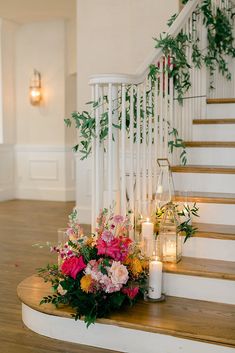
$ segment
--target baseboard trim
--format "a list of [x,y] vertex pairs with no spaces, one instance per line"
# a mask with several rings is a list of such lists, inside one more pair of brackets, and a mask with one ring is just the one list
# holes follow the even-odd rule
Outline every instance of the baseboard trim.
[[18,187],[15,192],[15,198],[20,199],[38,200],[51,201],[75,201],[75,189],[73,188],[66,189],[52,188],[30,188]]

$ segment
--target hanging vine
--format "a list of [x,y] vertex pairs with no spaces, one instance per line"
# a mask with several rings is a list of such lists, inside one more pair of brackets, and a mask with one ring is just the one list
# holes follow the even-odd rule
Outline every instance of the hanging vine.
[[[192,46],[191,55],[192,63],[196,68],[200,68],[204,65],[208,68],[210,75],[210,87],[213,88],[213,82],[214,74],[217,67],[221,74],[230,80],[231,76],[226,58],[235,56],[234,38],[232,33],[234,15],[233,8],[219,8],[213,9],[212,4],[212,0],[203,0],[193,13],[193,22],[196,23],[200,14],[203,14],[203,24],[207,30],[207,34],[208,44],[206,48],[200,49],[199,42],[199,38],[195,25],[193,28],[193,34],[185,34],[182,30],[174,37],[168,34],[162,33],[159,38],[155,38],[156,48],[161,48],[166,58],[169,58],[170,65],[165,65],[165,69],[168,73],[168,77],[173,78],[174,88],[178,100],[182,105],[184,96],[191,86],[191,79],[190,74],[191,66],[188,62],[186,54],[187,47]],[[100,124],[99,136],[99,141],[102,142],[106,140],[108,136],[108,96],[103,96],[97,101],[92,101],[87,103],[93,113],[86,111],[72,113],[71,118],[65,119],[66,126],[71,126],[73,122],[80,133],[80,143],[74,146],[74,150],[82,153],[82,159],[87,158],[91,152],[92,144],[92,138],[96,137],[96,131],[95,112],[102,110],[103,112],[99,114]],[[182,165],[187,163],[184,141],[180,138],[177,130],[167,122],[169,138],[168,145],[171,154],[175,148],[180,148],[182,151],[180,156]],[[152,86],[146,93],[148,102],[148,98],[153,92],[153,88],[156,83],[159,72],[159,66],[152,64],[149,69],[149,76]],[[131,96],[130,87],[127,87],[125,99],[126,103],[126,128],[128,135],[130,131],[130,108]],[[115,109],[118,113],[118,122],[112,126],[120,130],[121,127],[121,109],[122,99],[119,91]],[[146,117],[154,116],[152,107],[148,105],[145,113],[143,109],[143,97],[141,101],[140,114],[141,121]],[[134,110],[134,129],[137,129],[137,95],[136,86],[134,86],[133,104]],[[173,15],[168,22],[169,27],[175,20],[177,15]],[[192,0],[182,0],[183,5]],[[136,136],[134,135],[134,143]]]
[[[196,22],[201,13],[203,16],[203,24],[207,31],[207,48],[199,49],[199,37],[196,28],[193,29],[193,35],[184,33],[181,31],[174,37],[165,33],[161,34],[159,38],[155,38],[156,43],[155,48],[161,48],[165,56],[169,58],[173,65],[167,68],[169,76],[173,78],[178,101],[182,104],[184,96],[191,86],[191,80],[190,71],[192,67],[189,65],[186,54],[186,50],[189,46],[193,47],[191,56],[193,67],[200,68],[204,65],[208,68],[210,76],[210,88],[213,89],[214,75],[216,68],[227,80],[231,80],[231,73],[228,67],[228,57],[235,58],[235,51],[233,31],[234,18],[235,14],[233,7],[225,7],[225,2],[222,0],[223,8],[216,7],[214,10],[212,0],[203,0],[201,4],[196,9],[193,14],[193,21]],[[168,22],[168,25],[172,25],[177,16],[174,14]],[[183,0],[182,3],[185,4],[191,0]]]

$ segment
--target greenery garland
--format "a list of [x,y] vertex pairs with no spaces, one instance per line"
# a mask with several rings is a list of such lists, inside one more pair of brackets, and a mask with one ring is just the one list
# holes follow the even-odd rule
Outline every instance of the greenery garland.
[[[225,58],[230,57],[235,57],[234,37],[232,32],[234,15],[233,8],[217,8],[213,13],[212,0],[203,0],[200,6],[197,7],[193,14],[193,22],[196,23],[199,15],[203,13],[203,23],[207,30],[208,47],[200,50],[199,46],[199,37],[196,29],[194,25],[193,35],[180,32],[174,37],[168,34],[162,33],[159,38],[155,38],[156,44],[155,48],[161,48],[165,56],[170,59],[171,65],[164,65],[169,77],[173,77],[174,86],[178,100],[182,105],[184,96],[191,86],[191,82],[190,71],[191,67],[187,60],[186,50],[191,44],[192,50],[192,63],[197,68],[201,68],[203,64],[209,69],[210,77],[210,88],[213,88],[213,80],[216,67],[218,67],[219,72],[229,80],[232,78],[228,68],[228,64]],[[81,159],[87,158],[91,152],[92,138],[96,137],[95,117],[87,111],[80,112],[73,112],[71,118],[65,119],[66,126],[72,126],[72,121],[80,132],[80,144],[74,145],[74,151],[80,151],[82,155]],[[108,134],[108,97],[104,96],[97,101],[92,101],[87,103],[93,112],[102,107],[103,113],[100,114],[100,121],[99,142],[106,141]],[[180,138],[177,130],[168,124],[168,133],[171,138],[168,143],[170,154],[176,148],[181,148],[182,150],[180,157],[182,164],[186,164],[187,161],[184,141]],[[130,91],[131,87],[127,86],[125,99],[127,103],[126,112],[126,128],[128,135],[130,131],[130,104],[131,98]],[[150,65],[149,72],[149,76],[153,88],[156,82],[159,69],[158,65]],[[121,130],[121,110],[122,98],[119,93],[115,110],[118,110],[118,123],[112,126]],[[153,117],[152,107],[147,105],[145,113],[143,109],[143,101],[141,101],[140,115],[142,122],[146,112],[147,118]],[[134,86],[134,128],[137,128],[137,93],[136,86]],[[153,93],[154,89],[149,89],[146,93],[146,102]],[[173,23],[177,16],[174,14],[168,22],[169,27]],[[192,0],[182,0],[183,5]]]
[[[213,89],[214,76],[217,66],[219,71],[227,80],[231,80],[231,74],[228,67],[227,57],[235,58],[235,52],[233,30],[233,20],[235,13],[232,6],[225,8],[216,7],[216,11],[213,11],[212,0],[203,0],[200,6],[197,7],[193,14],[193,22],[196,23],[199,16],[202,12],[203,18],[203,24],[207,30],[207,39],[208,43],[207,48],[199,49],[199,36],[196,27],[193,28],[193,34],[187,34],[181,31],[174,37],[165,33],[161,34],[159,38],[155,38],[156,43],[155,48],[161,48],[165,56],[169,58],[172,65],[167,68],[169,77],[172,77],[174,81],[174,86],[178,100],[182,105],[184,96],[191,86],[190,68],[192,68],[187,61],[186,50],[190,45],[192,48],[192,53],[191,57],[193,66],[200,69],[204,64],[208,68],[210,76],[210,88]],[[168,22],[169,27],[173,23],[177,16],[174,14]],[[185,0],[181,2],[184,4],[191,0]],[[222,5],[226,3],[222,0]]]

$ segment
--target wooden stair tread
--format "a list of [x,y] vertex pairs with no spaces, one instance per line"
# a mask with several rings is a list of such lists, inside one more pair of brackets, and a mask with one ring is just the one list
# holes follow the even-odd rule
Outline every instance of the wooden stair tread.
[[207,104],[222,104],[235,103],[235,98],[210,98],[206,100]]
[[235,119],[231,118],[225,118],[213,119],[209,118],[207,119],[194,119],[193,122],[194,125],[198,125],[205,124],[203,125],[214,124],[235,124]]
[[[188,339],[198,340],[215,344],[220,344],[235,347],[235,305],[217,303],[174,297],[167,297],[165,302],[155,303],[140,301],[133,307],[129,307],[111,314],[108,318],[98,320],[98,322],[112,325],[116,325],[120,327],[175,336]],[[26,279],[20,283],[17,289],[18,295],[21,301],[30,307],[38,311],[52,315],[70,318],[73,310],[68,307],[57,309],[50,304],[39,305],[40,299],[50,293],[49,283],[44,283],[38,276],[33,276]]]
[[235,262],[217,260],[205,259],[189,257],[183,257],[181,261],[176,264],[172,264],[168,263],[164,264],[164,272],[171,273],[186,275],[197,276],[201,277],[214,278],[231,280],[235,280]]
[[226,166],[206,165],[188,165],[184,166],[180,165],[175,165],[177,166],[172,166],[171,169],[172,172],[183,173],[204,173],[223,174],[235,174],[235,166]]
[[197,147],[214,148],[235,148],[235,141],[185,141],[185,146],[188,147]]
[[231,240],[235,240],[235,225],[212,224],[194,222],[193,224],[198,230],[196,234],[194,235],[197,237],[209,238],[218,239]]
[[[230,204],[235,204],[235,194],[231,193],[222,193],[202,192],[190,192],[187,194],[187,198],[188,202],[207,203]],[[180,201],[184,200],[185,196],[181,194],[181,192],[176,191],[173,200],[176,201]]]

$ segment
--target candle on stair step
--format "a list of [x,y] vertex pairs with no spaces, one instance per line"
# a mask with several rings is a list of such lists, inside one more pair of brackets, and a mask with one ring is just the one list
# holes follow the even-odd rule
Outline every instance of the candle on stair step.
[[148,297],[152,299],[157,299],[161,298],[162,286],[162,262],[157,260],[157,258],[153,259],[152,259],[149,264],[149,280]]

